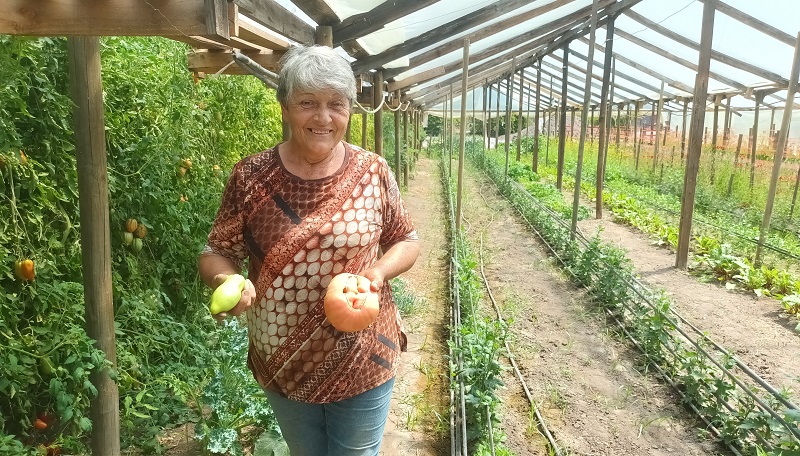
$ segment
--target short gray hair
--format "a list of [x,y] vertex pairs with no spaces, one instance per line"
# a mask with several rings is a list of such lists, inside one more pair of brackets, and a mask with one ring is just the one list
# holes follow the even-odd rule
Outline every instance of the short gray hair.
[[297,91],[303,91],[314,92],[324,90],[333,90],[348,99],[351,108],[356,99],[356,82],[354,74],[349,64],[343,57],[330,47],[316,45],[308,47],[298,45],[290,48],[281,59],[281,65],[277,90],[277,98],[280,103],[286,106],[291,95]]

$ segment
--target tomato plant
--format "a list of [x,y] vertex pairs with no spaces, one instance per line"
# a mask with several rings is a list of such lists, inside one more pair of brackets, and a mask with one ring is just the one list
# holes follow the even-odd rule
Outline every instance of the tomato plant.
[[[112,373],[119,386],[123,445],[135,445],[148,454],[160,453],[157,435],[164,427],[197,418],[176,386],[180,381],[199,389],[208,373],[214,348],[208,335],[219,331],[207,313],[208,291],[197,278],[196,254],[202,249],[221,196],[226,173],[240,158],[276,144],[281,135],[279,108],[273,93],[252,78],[222,76],[194,83],[186,75],[186,44],[159,38],[105,38],[101,42],[110,201],[110,226],[114,227],[111,240],[113,293],[117,343],[117,364]],[[109,365],[85,333],[79,203],[65,39],[57,38],[32,39],[0,36],[0,190],[0,350],[0,447],[0,454],[33,454],[41,443],[50,453],[85,454],[90,421],[88,404],[97,393],[88,377]],[[165,150],[177,151],[191,170],[178,180],[174,163]],[[48,424],[44,430],[37,430],[34,416]],[[211,112],[229,113],[217,124]],[[36,281],[18,279],[21,274],[36,275]],[[43,412],[54,417],[49,422],[38,414]],[[211,134],[224,129],[232,134]]]

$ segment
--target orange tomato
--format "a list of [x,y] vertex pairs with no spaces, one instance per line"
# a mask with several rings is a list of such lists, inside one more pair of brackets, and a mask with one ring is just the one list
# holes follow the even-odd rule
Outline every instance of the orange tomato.
[[44,420],[37,418],[34,423],[34,428],[41,431],[41,430],[45,430],[48,426],[48,425]]
[[125,231],[131,233],[135,232],[138,226],[138,221],[135,219],[131,218],[126,221],[126,224]]
[[378,294],[371,291],[370,286],[370,280],[362,276],[349,273],[343,273],[334,277],[327,288],[324,300],[324,308],[325,314],[331,324],[337,329],[344,332],[351,332],[363,330],[375,321],[379,313],[379,300]]
[[15,272],[18,278],[28,281],[33,281],[35,278],[35,265],[33,260],[29,259],[25,259],[15,262]]
[[141,239],[145,238],[147,234],[147,229],[145,225],[143,224],[139,224],[134,233],[134,236]]

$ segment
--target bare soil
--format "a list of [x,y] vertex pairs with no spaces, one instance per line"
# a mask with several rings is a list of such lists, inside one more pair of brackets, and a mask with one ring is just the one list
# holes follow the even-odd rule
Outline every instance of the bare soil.
[[400,276],[419,300],[415,312],[403,322],[408,338],[408,352],[401,354],[389,417],[386,425],[381,452],[384,456],[415,455],[423,456],[449,454],[449,390],[446,329],[449,320],[448,273],[449,266],[446,211],[441,181],[435,160],[420,158],[403,199],[413,218],[422,246],[421,253],[413,268]]

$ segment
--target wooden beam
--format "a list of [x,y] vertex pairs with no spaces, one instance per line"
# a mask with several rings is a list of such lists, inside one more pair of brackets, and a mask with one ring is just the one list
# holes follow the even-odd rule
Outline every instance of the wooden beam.
[[[233,61],[232,53],[227,51],[195,51],[187,55],[188,61],[188,67],[191,71],[204,72],[208,74],[215,73]],[[284,53],[272,52],[268,53],[260,52],[247,52],[243,51],[242,53],[263,67],[276,73],[279,71],[279,61]],[[250,73],[235,64],[227,67],[223,74],[234,74],[245,75]]]
[[[472,74],[480,74],[490,69],[499,67],[504,68],[504,63],[527,52],[533,52],[544,44],[550,41],[556,36],[569,30],[569,26],[564,26],[560,28],[526,43],[522,46],[518,46],[517,39],[528,38],[524,35],[513,39],[514,45],[510,45],[506,42],[498,44],[486,49],[470,57],[473,62],[482,62],[470,70]],[[460,64],[460,60],[456,60],[445,66],[445,73],[453,72],[457,70]],[[449,78],[445,81],[441,82],[441,86],[452,84],[457,82],[460,77],[456,75]],[[507,50],[510,46],[515,48],[511,50]]]
[[[774,38],[779,41],[790,46],[794,47],[795,43],[794,37],[789,34],[782,31],[773,26],[751,16],[721,1],[713,0],[716,8],[719,12]],[[708,0],[699,0],[703,2]]]
[[355,73],[359,73],[378,68],[387,63],[420,50],[473,28],[528,4],[530,0],[506,0],[493,3],[469,14],[460,17],[437,28],[419,35],[378,54],[354,62],[352,66]]
[[288,38],[301,44],[309,46],[314,44],[315,28],[279,4],[274,0],[234,0],[232,1],[240,7],[240,11],[254,21]]
[[334,47],[338,47],[344,42],[357,39],[379,30],[392,21],[405,17],[415,12],[438,2],[439,0],[407,0],[402,2],[392,1],[384,2],[367,12],[350,16],[339,23],[333,26]]
[[[679,64],[696,72],[699,66],[687,60],[677,56],[655,45],[622,30],[617,29],[617,33],[619,37],[661,56],[671,61]],[[741,91],[745,91],[748,87],[723,75],[713,71],[709,73],[709,77],[726,84]]]
[[289,42],[284,38],[248,18],[244,15],[239,14],[239,9],[238,5],[231,3],[229,11],[229,19],[231,23],[230,29],[232,35],[240,39],[267,49],[278,50],[286,50],[289,46]]
[[[564,43],[569,42],[590,32],[590,24],[588,21],[569,32],[554,40],[531,56],[520,61],[519,65],[524,67],[529,66],[543,57],[562,47]],[[638,4],[642,0],[621,0],[603,9],[598,14],[598,18],[597,27],[603,26],[611,17],[620,13]]]
[[[576,96],[578,100],[582,100],[584,87],[582,87],[574,83],[567,80],[567,84],[571,87],[577,89],[568,93]],[[561,71],[563,68],[549,62],[542,60],[543,65],[550,68],[554,71]],[[561,81],[562,77],[544,70],[541,70],[544,74]],[[595,95],[592,91],[591,96],[595,98],[598,103],[600,102],[600,95]],[[598,89],[602,86],[596,83],[591,83],[591,87]],[[583,106],[579,101],[576,106]],[[585,78],[585,70],[581,70],[584,71],[583,75]],[[563,62],[559,58],[559,63]],[[550,57],[557,58],[551,55]]]
[[[712,59],[738,69],[742,70],[778,84],[783,87],[788,87],[788,80],[777,73],[765,70],[749,63],[718,51],[711,50],[711,56]],[[672,31],[661,25],[644,17],[632,10],[628,10],[624,14],[639,23],[662,35],[696,51],[699,51],[699,43]]]
[[[650,98],[646,95],[628,87],[613,82],[613,86],[617,89],[643,99],[647,99]],[[568,64],[570,68],[573,68],[585,76],[586,69],[575,63],[570,62]],[[591,76],[593,79],[602,81],[602,76],[593,73]],[[549,57],[554,59],[561,63],[562,59],[554,54],[549,55]],[[596,59],[593,63],[593,65],[599,68],[605,68]],[[571,49],[569,54],[580,57],[582,54],[573,52]],[[583,60],[586,61],[585,57]]]
[[207,35],[218,36],[224,39],[230,39],[228,9],[227,0],[204,0],[205,7]]
[[135,36],[208,35],[205,0],[151,0],[147,1],[109,0],[100,2],[77,0],[2,0],[0,4],[0,34],[43,36]]
[[[511,18],[470,33],[471,40],[473,43],[484,38],[492,36],[521,22],[520,18],[532,19],[551,10],[550,7],[559,6],[570,0],[560,0],[539,8],[535,9]],[[460,40],[454,39],[444,43],[440,43],[433,49],[410,58],[408,67],[385,70],[386,77],[390,78],[417,66],[422,65],[458,49]],[[522,34],[530,39],[540,36],[555,33],[557,29],[563,32],[571,28],[575,22],[588,16],[591,7],[585,7],[555,20],[549,22]],[[507,46],[499,46],[499,49],[504,51],[516,45],[509,42]],[[605,4],[610,4],[614,0],[604,0]],[[526,40],[516,41],[520,43]]]
[[[615,70],[616,77],[629,81],[643,88],[656,92],[660,89],[637,78],[632,77],[624,73]],[[618,84],[615,84],[615,86],[625,91],[641,97],[642,98],[649,98],[643,94],[640,94],[632,90],[625,88]],[[587,62],[587,57],[580,53],[571,49],[569,53]],[[603,67],[596,59],[593,63],[599,67]],[[602,49],[601,52],[605,52]]]
[[439,66],[414,75],[399,81],[388,82],[388,89],[391,93],[396,90],[401,90],[423,81],[426,81],[445,74],[445,66]]
[[[663,79],[665,83],[684,92],[692,93],[694,89],[676,80],[668,78],[652,69],[624,56],[614,51],[613,57],[617,60],[626,64],[652,77],[659,79]],[[604,48],[602,45],[595,43],[594,46],[599,52],[604,52]],[[580,38],[580,41],[588,45],[589,44],[588,40],[584,38]]]
[[339,23],[340,19],[324,0],[301,0],[292,2],[295,6],[316,22],[317,26],[324,26],[322,25],[332,26]]

